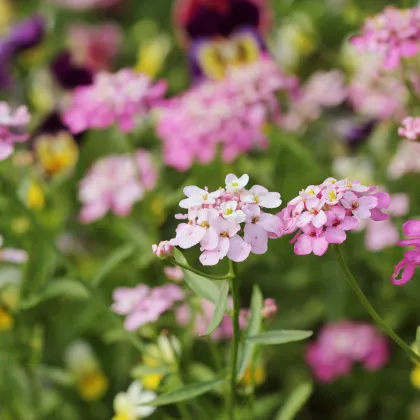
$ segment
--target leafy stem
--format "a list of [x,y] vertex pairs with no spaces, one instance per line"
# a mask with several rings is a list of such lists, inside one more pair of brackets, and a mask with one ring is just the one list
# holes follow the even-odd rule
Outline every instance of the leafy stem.
[[350,285],[356,294],[362,304],[374,320],[390,338],[406,352],[410,358],[414,360],[418,363],[420,363],[420,356],[415,352],[412,349],[406,342],[399,337],[395,331],[390,328],[372,306],[355,279],[350,270],[343,256],[339,245],[335,245],[334,247],[340,265]]
[[205,277],[212,280],[219,281],[228,280],[232,279],[233,275],[230,270],[226,275],[221,276],[204,273],[196,269],[195,269],[187,264],[185,264],[174,259],[171,259],[172,262],[177,265],[181,268],[189,271],[202,277]]

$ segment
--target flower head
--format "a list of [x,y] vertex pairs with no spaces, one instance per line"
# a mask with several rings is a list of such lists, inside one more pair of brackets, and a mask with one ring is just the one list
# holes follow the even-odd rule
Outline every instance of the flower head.
[[348,321],[341,322],[325,325],[322,329],[316,341],[307,346],[306,361],[313,371],[314,376],[321,382],[330,382],[341,376],[349,374],[355,362],[361,363],[366,370],[373,371],[380,369],[388,361],[389,355],[387,340],[377,332],[374,326],[363,323],[356,323]]
[[143,284],[133,288],[119,288],[114,291],[113,296],[114,302],[111,309],[118,314],[127,316],[124,323],[125,328],[130,331],[134,331],[146,324],[157,321],[161,315],[172,307],[174,303],[183,299],[184,295],[181,288],[173,283],[165,286],[150,288]]
[[193,186],[185,187],[184,192],[188,198],[180,201],[180,207],[188,209],[188,214],[180,217],[188,219],[187,223],[180,223],[176,231],[176,237],[170,241],[170,244],[186,249],[200,244],[201,253],[200,262],[204,265],[214,265],[226,257],[237,262],[244,261],[250,253],[261,254],[267,251],[268,238],[279,236],[282,230],[282,222],[278,217],[264,212],[261,207],[273,208],[279,206],[281,202],[279,193],[270,192],[263,187],[255,186],[248,191],[245,187],[249,181],[248,175],[244,175],[238,178],[233,174],[229,174],[226,178],[226,188],[212,192]]
[[278,120],[281,113],[279,102],[276,95],[282,91],[288,92],[294,89],[296,80],[283,74],[273,60],[267,58],[248,65],[230,69],[226,77],[219,81],[206,81],[192,88],[181,96],[168,101],[159,109],[157,131],[164,143],[164,162],[180,171],[188,170],[196,159],[201,163],[211,162],[216,155],[218,146],[222,146],[222,160],[228,162],[232,161],[241,153],[246,153],[255,148],[265,148],[267,143],[264,131],[267,123]]
[[391,6],[384,9],[384,11],[374,17],[367,19],[362,29],[361,35],[354,37],[351,42],[361,51],[377,53],[384,58],[383,64],[385,69],[392,69],[399,66],[402,59],[412,57],[418,54],[419,50],[420,30],[419,24],[420,20],[419,10],[417,7],[401,10]]
[[398,242],[398,245],[406,247],[407,246],[413,247],[409,250],[405,251],[403,259],[396,265],[392,278],[392,282],[396,285],[402,285],[410,281],[414,274],[415,270],[420,264],[420,220],[410,220],[403,224],[403,233],[408,238]]
[[143,390],[142,385],[136,381],[131,384],[126,392],[121,392],[117,394],[114,400],[114,408],[115,414],[112,420],[139,420],[152,414],[156,409],[155,407],[151,407],[144,404],[155,399],[157,395],[153,392]]
[[406,138],[408,140],[418,140],[420,136],[420,119],[419,117],[413,118],[415,117],[407,117],[402,120],[402,125],[398,130],[398,134],[402,137]]
[[77,87],[73,93],[70,106],[63,114],[63,120],[68,126],[72,133],[76,134],[89,128],[106,128],[116,123],[122,132],[131,132],[137,124],[142,122],[148,115],[151,108],[160,101],[166,90],[166,85],[162,83],[153,84],[152,80],[147,76],[136,72],[130,69],[123,69],[113,74],[105,72],[99,73],[94,77],[93,85]]
[[4,160],[10,156],[13,152],[15,143],[27,141],[29,137],[25,130],[26,130],[26,126],[30,121],[30,114],[25,106],[21,106],[14,111],[13,112],[6,102],[0,102],[0,160]]
[[311,253],[320,256],[326,252],[329,244],[342,244],[346,239],[346,232],[357,229],[361,220],[385,220],[389,217],[381,211],[388,208],[390,204],[390,198],[387,193],[377,192],[377,187],[366,187],[358,181],[352,181],[347,179],[339,180],[328,178],[320,186],[311,186],[304,190],[295,198],[288,203],[287,207],[278,214],[284,229],[280,236],[298,231],[292,242],[296,255],[306,255]]
[[101,218],[109,211],[119,216],[126,216],[131,210],[134,204],[142,199],[146,191],[153,189],[156,182],[156,171],[152,164],[149,153],[143,150],[138,150],[134,157],[130,155],[118,155],[108,156],[97,161],[90,169],[84,179],[80,182],[79,198],[83,205],[80,215],[80,220],[84,223],[89,223],[97,220]]

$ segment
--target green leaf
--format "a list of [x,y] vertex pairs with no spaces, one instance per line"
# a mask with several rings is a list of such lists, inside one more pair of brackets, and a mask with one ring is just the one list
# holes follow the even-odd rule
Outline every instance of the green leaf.
[[142,376],[155,374],[164,375],[168,373],[169,371],[168,367],[164,366],[152,366],[154,367],[143,365],[139,365],[134,367],[131,371],[131,375],[136,378],[141,378]]
[[135,248],[132,244],[128,244],[116,249],[113,253],[105,259],[105,263],[103,265],[99,270],[92,280],[92,287],[98,287],[103,279],[115,268],[122,262],[133,254],[135,250]]
[[154,400],[143,404],[149,406],[161,406],[176,403],[183,401],[192,399],[208,392],[225,382],[225,379],[217,379],[217,380],[202,382],[198,382],[161,395]]
[[420,325],[417,329],[416,336],[416,341],[417,351],[420,355]]
[[307,401],[312,393],[313,389],[312,383],[305,383],[298,386],[287,399],[284,405],[280,410],[277,415],[276,420],[293,420],[298,412],[304,405]]
[[[187,284],[194,293],[199,296],[215,304],[217,304],[218,299],[220,294],[219,287],[216,283],[209,279],[184,269],[182,269],[184,273],[184,279]],[[181,252],[176,248],[174,250],[174,257],[176,261],[181,263],[185,265],[189,265],[187,261]]]
[[134,347],[141,352],[145,352],[145,346],[142,340],[134,334],[129,332],[122,328],[117,328],[119,329],[114,329],[106,332],[103,337],[104,341],[108,344],[116,343],[121,342],[125,342],[130,343]]
[[[244,336],[253,336],[259,333],[261,328],[262,318],[261,312],[263,305],[263,297],[259,287],[255,285],[253,289],[253,292],[251,300],[250,312],[250,318],[247,329]],[[238,373],[237,378],[241,379],[252,357],[255,347],[255,343],[244,341],[240,349],[239,358]]]
[[228,297],[229,289],[229,282],[225,280],[222,285],[220,289],[220,293],[212,315],[211,321],[206,332],[203,336],[209,336],[219,325],[222,320],[226,310],[227,306]]
[[52,381],[61,386],[75,386],[75,379],[73,375],[69,372],[63,369],[55,367],[40,365],[38,368],[38,373],[44,378]]
[[89,291],[87,287],[80,282],[68,279],[58,279],[53,281],[41,292],[28,297],[28,298],[21,301],[20,308],[25,310],[33,308],[45,302],[54,298],[61,297],[68,299],[85,299],[89,297]]
[[291,342],[304,340],[312,335],[312,331],[288,330],[274,330],[255,335],[246,337],[246,341],[263,345],[272,345],[283,344]]

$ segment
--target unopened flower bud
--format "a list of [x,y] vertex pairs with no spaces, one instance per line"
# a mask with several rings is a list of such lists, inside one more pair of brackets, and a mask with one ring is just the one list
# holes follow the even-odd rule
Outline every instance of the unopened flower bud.
[[166,259],[171,256],[172,256],[174,247],[169,241],[161,241],[158,245],[154,244],[152,247],[153,252],[158,258],[162,259]]

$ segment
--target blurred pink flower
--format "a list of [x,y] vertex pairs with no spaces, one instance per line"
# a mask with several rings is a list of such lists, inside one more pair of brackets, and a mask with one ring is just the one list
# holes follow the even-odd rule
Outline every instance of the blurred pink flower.
[[[194,332],[197,337],[205,334],[211,321],[215,306],[214,304],[204,299],[200,299],[198,311],[194,315]],[[227,340],[232,339],[233,331],[232,322],[229,316],[225,314],[220,324],[211,335],[211,337],[214,341]],[[176,318],[179,325],[185,327],[189,325],[192,320],[193,312],[190,306],[185,304],[177,308],[176,313]],[[239,321],[241,328],[245,328],[247,323],[247,310],[241,310]],[[232,307],[232,300],[229,296],[229,306]]]
[[281,114],[277,95],[282,91],[289,92],[296,87],[296,79],[284,75],[270,58],[265,58],[251,64],[230,69],[226,78],[220,81],[206,81],[191,89],[179,97],[170,100],[161,108],[157,128],[158,133],[164,144],[164,159],[166,164],[180,171],[188,170],[196,159],[202,164],[211,162],[215,158],[219,144],[221,145],[223,162],[232,162],[240,153],[247,153],[255,147],[264,148],[268,145],[264,131],[268,122],[278,121]]
[[324,326],[318,336],[316,341],[308,345],[306,353],[306,362],[312,369],[314,376],[321,382],[329,383],[341,376],[345,376],[350,373],[354,363],[361,363],[367,371],[373,371],[378,370],[386,364],[389,358],[388,342],[385,337],[379,334],[374,326],[364,323],[357,323],[349,321],[344,321],[336,323],[328,324]]
[[8,158],[13,152],[15,143],[27,141],[29,137],[26,131],[26,126],[30,121],[30,115],[26,106],[20,106],[14,112],[6,102],[0,102],[0,161]]
[[27,262],[28,256],[27,252],[21,249],[8,248],[4,248],[0,250],[0,261],[5,262],[9,262],[13,263],[20,264]]
[[319,118],[324,108],[334,107],[342,103],[347,97],[347,90],[345,84],[345,78],[343,73],[338,70],[333,70],[328,72],[318,72],[314,74],[300,90],[297,94],[291,96],[291,103],[289,112],[283,117],[281,125],[285,127],[288,131],[295,131],[299,129],[309,122]]
[[119,288],[113,291],[113,299],[112,310],[118,314],[127,316],[124,323],[125,328],[130,331],[134,331],[146,324],[157,321],[162,314],[172,308],[176,302],[184,299],[184,294],[182,290],[179,286],[173,284],[152,288],[142,284],[134,288]]
[[413,118],[415,117],[407,117],[402,120],[402,125],[398,130],[398,134],[402,137],[406,138],[408,140],[417,140],[420,136],[420,119],[419,117]]
[[273,319],[276,315],[278,311],[278,307],[274,298],[268,298],[264,300],[264,305],[261,312],[263,317],[267,319]]
[[392,282],[396,285],[402,285],[410,281],[414,274],[415,270],[420,264],[420,220],[410,220],[403,224],[403,233],[408,238],[398,242],[398,245],[406,247],[407,246],[413,247],[411,250],[405,251],[403,259],[396,266],[392,278]]
[[156,183],[156,170],[151,164],[149,153],[143,150],[137,150],[135,157],[127,154],[123,155],[113,155],[102,158],[95,162],[81,182],[79,190],[79,198],[83,205],[80,215],[80,220],[84,223],[89,223],[97,220],[101,218],[109,211],[119,216],[125,216],[130,213],[132,206],[143,198],[145,191],[153,189]]
[[69,27],[68,34],[68,42],[72,56],[76,64],[81,66],[86,67],[95,72],[104,71],[110,71],[113,59],[117,56],[122,42],[122,36],[120,28],[115,23],[105,23],[96,26],[83,24],[73,24]]
[[177,282],[182,282],[184,279],[184,274],[181,268],[177,266],[167,266],[165,267],[164,268],[164,272],[167,277],[171,280]]
[[100,72],[95,76],[93,84],[88,86],[80,86],[73,91],[70,105],[63,115],[63,120],[74,135],[90,128],[100,129],[116,124],[122,132],[131,132],[137,124],[141,124],[149,115],[150,109],[161,100],[166,90],[166,84],[162,82],[155,83],[146,75],[137,73],[133,70],[127,68],[114,73]]
[[420,173],[420,143],[404,140],[399,143],[398,148],[396,153],[392,159],[387,169],[388,175],[391,179],[398,179],[408,173]]
[[401,59],[416,56],[420,50],[419,46],[420,34],[420,9],[416,7],[409,9],[398,9],[392,6],[388,6],[381,13],[371,18],[368,18],[363,26],[361,35],[353,38],[352,42],[360,51],[367,52],[374,52],[384,57],[383,66],[388,69],[392,69],[397,67],[401,64]]
[[321,256],[327,251],[329,244],[342,244],[346,239],[346,231],[356,230],[362,220],[368,220],[379,221],[389,219],[383,210],[390,207],[390,195],[383,192],[377,192],[378,187],[368,187],[363,185],[358,181],[352,181],[347,179],[339,180],[328,178],[320,185],[316,186],[312,185],[301,191],[298,196],[288,203],[286,208],[277,215],[279,219],[282,230],[278,237],[293,233],[298,230],[297,234],[291,241],[294,245],[294,250],[297,255],[306,255],[312,253]]

